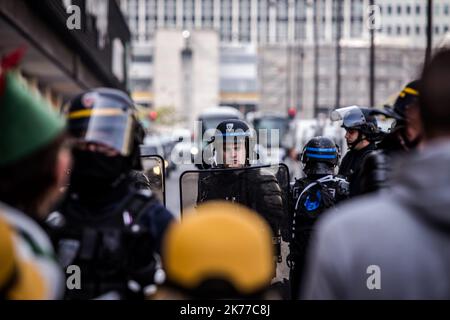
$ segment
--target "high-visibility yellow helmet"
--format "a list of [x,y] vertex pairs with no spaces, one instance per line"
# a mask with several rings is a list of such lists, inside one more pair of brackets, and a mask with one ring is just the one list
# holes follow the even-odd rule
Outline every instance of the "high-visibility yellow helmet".
[[172,225],[165,239],[163,247],[163,256],[166,270],[169,281],[179,287],[189,290],[194,290],[209,280],[223,280],[234,288],[241,295],[251,295],[267,288],[274,274],[272,236],[270,228],[264,220],[258,214],[243,206],[222,201],[206,203],[200,206],[193,212],[187,212],[181,223]]

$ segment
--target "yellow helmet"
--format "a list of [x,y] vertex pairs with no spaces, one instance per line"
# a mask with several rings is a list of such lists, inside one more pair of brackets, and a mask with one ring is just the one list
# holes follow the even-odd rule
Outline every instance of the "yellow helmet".
[[209,281],[222,281],[232,288],[236,294],[244,296],[251,296],[267,289],[274,274],[272,236],[270,228],[267,224],[258,214],[243,206],[222,201],[204,203],[194,211],[187,212],[181,223],[172,225],[165,239],[163,246],[163,258],[169,282],[177,287],[191,292],[195,292]]

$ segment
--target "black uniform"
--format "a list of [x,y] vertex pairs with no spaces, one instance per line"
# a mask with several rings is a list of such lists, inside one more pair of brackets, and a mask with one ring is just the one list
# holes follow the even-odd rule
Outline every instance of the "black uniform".
[[361,194],[361,173],[362,165],[366,157],[372,152],[377,149],[375,143],[371,143],[367,146],[359,150],[353,149],[347,152],[343,159],[339,168],[339,175],[346,177],[350,184],[350,196]]
[[246,206],[254,210],[263,216],[270,225],[275,236],[281,230],[283,234],[287,229],[283,222],[286,221],[286,209],[282,191],[275,176],[263,168],[249,168],[245,170],[219,171],[206,173],[200,178],[198,203],[213,200],[224,200],[238,203]]
[[298,294],[301,283],[301,277],[303,273],[310,239],[316,222],[322,215],[324,211],[332,207],[338,202],[347,198],[349,193],[349,186],[347,180],[331,175],[326,176],[306,177],[296,181],[292,189],[293,222],[289,261],[291,269],[291,281],[292,293],[294,297]]
[[292,218],[292,237],[290,245],[290,254],[288,261],[290,267],[291,291],[294,298],[298,295],[302,275],[310,239],[313,228],[318,218],[322,215],[324,211],[332,207],[339,201],[348,197],[349,187],[348,183],[345,179],[334,176],[334,170],[339,162],[340,154],[339,149],[333,140],[326,137],[319,136],[312,139],[306,144],[303,150],[301,159],[304,166],[303,170],[307,177],[295,181],[291,190]]
[[67,111],[68,132],[77,139],[74,144],[73,157],[74,161],[67,196],[49,222],[53,241],[57,249],[58,258],[63,266],[76,265],[81,269],[81,290],[67,290],[66,299],[91,299],[114,291],[120,298],[143,297],[149,290],[153,290],[156,280],[154,276],[158,268],[157,254],[164,234],[173,217],[152,194],[150,190],[144,191],[146,183],[142,184],[133,170],[142,170],[139,146],[143,143],[144,131],[137,119],[134,103],[126,93],[117,90],[101,88],[89,91],[78,96],[71,102]]

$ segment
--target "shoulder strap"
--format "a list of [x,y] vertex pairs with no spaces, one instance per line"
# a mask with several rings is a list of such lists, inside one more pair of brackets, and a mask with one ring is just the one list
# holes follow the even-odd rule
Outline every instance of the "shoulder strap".
[[142,216],[151,206],[155,205],[158,201],[155,196],[151,193],[146,192],[141,190],[136,190],[122,209],[125,210],[130,214],[131,222],[138,222]]
[[300,194],[296,202],[295,206],[295,210],[298,210],[299,203],[301,198],[308,190],[317,185],[319,185],[326,182],[333,181],[334,181],[335,177],[334,179],[333,175],[328,175],[326,176],[321,178],[317,180],[312,182],[306,186]]

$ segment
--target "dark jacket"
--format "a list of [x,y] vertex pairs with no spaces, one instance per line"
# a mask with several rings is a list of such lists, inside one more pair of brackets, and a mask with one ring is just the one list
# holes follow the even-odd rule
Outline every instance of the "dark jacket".
[[[60,214],[62,223],[56,224],[50,223],[49,230],[61,265],[65,268],[70,265],[76,265],[80,267],[82,275],[81,282],[82,290],[67,290],[66,299],[91,299],[110,292],[116,292],[123,297],[129,297],[127,284],[130,279],[134,280],[143,285],[151,284],[156,267],[155,254],[160,252],[162,239],[169,225],[173,220],[173,215],[153,196],[141,190],[136,190],[131,180],[126,180],[116,188],[96,201],[85,202],[74,193],[69,191],[65,200],[54,214]],[[133,229],[132,226],[139,226],[139,229]]]
[[404,156],[408,151],[405,145],[401,143],[401,138],[399,137],[400,131],[394,131],[386,136],[381,142],[377,144],[377,150],[374,151],[368,154],[363,163],[360,173],[360,194],[364,194],[381,190],[387,188],[389,185],[389,181],[392,171],[392,165],[394,158]]
[[274,234],[278,234],[278,230],[281,229],[283,235],[287,230],[287,209],[284,196],[276,177],[269,171],[263,168],[253,168],[251,169],[241,170],[204,172],[200,177],[198,203],[213,200],[224,200],[238,203],[246,206],[254,210],[263,216],[270,225]]
[[301,279],[304,269],[306,256],[308,249],[311,236],[315,228],[317,222],[327,210],[329,211],[337,203],[347,198],[349,190],[348,182],[341,178],[330,175],[320,175],[312,177],[311,176],[300,179],[296,181],[292,189],[292,208],[292,240],[290,244],[290,254],[288,260],[291,268],[290,277],[293,298],[297,297]]
[[373,143],[371,143],[367,146],[359,150],[354,149],[347,152],[342,161],[339,168],[339,175],[346,177],[350,184],[350,197],[355,196],[361,194],[361,188],[360,190],[361,180],[361,171],[362,165],[365,159],[372,151],[376,150],[376,145]]

